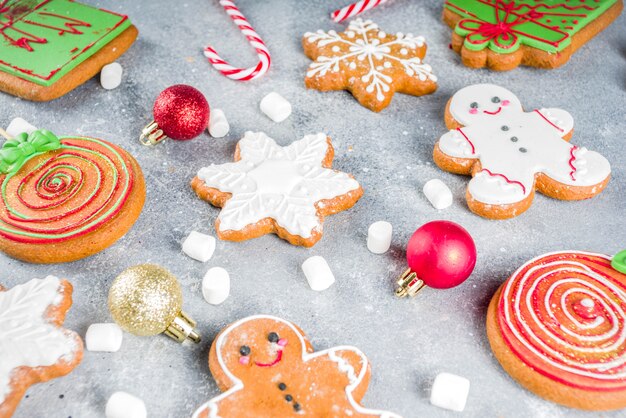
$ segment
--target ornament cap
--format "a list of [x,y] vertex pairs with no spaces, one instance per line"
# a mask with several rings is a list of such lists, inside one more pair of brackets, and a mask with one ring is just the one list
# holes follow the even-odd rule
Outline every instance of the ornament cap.
[[426,287],[426,285],[423,280],[418,277],[416,273],[412,271],[409,267],[400,277],[397,282],[398,286],[395,292],[397,297],[402,298],[407,296],[412,297],[416,296],[419,291]]
[[195,343],[199,343],[201,341],[201,337],[195,329],[196,323],[193,319],[188,316],[185,312],[181,311],[172,322],[168,326],[164,332],[164,334],[180,343],[182,343],[188,339],[189,339]]
[[154,120],[147,125],[142,129],[139,139],[142,144],[146,146],[153,146],[158,144],[168,138],[163,131]]

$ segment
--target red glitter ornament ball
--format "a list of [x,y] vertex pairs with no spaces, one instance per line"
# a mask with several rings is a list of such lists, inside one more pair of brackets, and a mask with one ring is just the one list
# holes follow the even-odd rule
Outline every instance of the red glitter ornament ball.
[[407,245],[407,261],[410,268],[428,286],[435,288],[444,289],[454,287],[465,281],[473,271],[476,261],[476,249],[474,241],[468,232],[458,224],[447,221],[433,221],[423,225],[414,232]]
[[169,87],[161,92],[155,101],[153,110],[154,120],[163,131],[167,137],[177,140],[190,140],[201,134],[208,126],[210,110],[209,105],[204,95],[198,90],[191,86],[179,84]]

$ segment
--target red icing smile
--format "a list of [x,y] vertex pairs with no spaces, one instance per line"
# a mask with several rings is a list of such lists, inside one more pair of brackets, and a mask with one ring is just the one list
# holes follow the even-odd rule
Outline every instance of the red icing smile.
[[490,115],[495,115],[499,113],[502,109],[501,105],[496,112],[492,112],[485,110],[483,112]]
[[283,338],[284,339],[281,339],[276,343],[281,349],[278,350],[275,358],[271,363],[260,363],[255,361],[255,364],[259,367],[271,367],[277,364],[282,360],[283,352],[282,348],[286,346],[287,344],[287,340]]

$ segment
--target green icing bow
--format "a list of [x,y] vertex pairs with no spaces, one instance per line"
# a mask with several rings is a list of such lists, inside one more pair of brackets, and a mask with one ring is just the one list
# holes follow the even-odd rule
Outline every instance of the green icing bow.
[[22,133],[11,139],[7,140],[0,150],[0,173],[5,174],[14,173],[18,171],[27,160],[35,154],[55,150],[61,148],[61,143],[58,137],[48,130],[36,130],[30,134]]

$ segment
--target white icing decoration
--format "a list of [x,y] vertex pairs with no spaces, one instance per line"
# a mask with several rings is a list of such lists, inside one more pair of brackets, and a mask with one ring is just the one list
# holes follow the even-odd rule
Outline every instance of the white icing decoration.
[[[345,389],[347,398],[354,410],[361,414],[377,416],[384,418],[402,418],[398,415],[390,412],[370,409],[363,407],[354,400],[352,393],[360,384],[367,373],[368,363],[367,358],[361,350],[352,346],[339,346],[318,352],[306,353],[306,343],[302,334],[292,323],[271,315],[255,315],[240,320],[232,324],[221,333],[215,343],[217,359],[220,368],[233,384],[229,390],[210,400],[196,410],[192,418],[198,418],[200,414],[206,410],[209,410],[209,418],[219,418],[217,402],[244,388],[243,382],[234,375],[227,367],[222,355],[222,349],[229,334],[242,324],[252,320],[267,319],[282,323],[292,330],[298,336],[302,352],[302,361],[306,362],[316,358],[326,356],[337,364],[339,370],[348,376],[349,384]],[[359,356],[362,366],[357,376],[351,364],[335,354],[340,351],[350,351]]]
[[[396,45],[402,46],[400,55],[407,55],[409,49],[413,50],[423,46],[425,42],[423,37],[400,33],[396,34],[395,39],[383,42],[386,34],[379,30],[378,26],[369,20],[356,19],[350,23],[346,35],[349,39],[345,39],[334,31],[323,32],[319,30],[314,33],[309,32],[304,35],[308,42],[315,42],[320,47],[332,44],[336,44],[331,50],[337,54],[331,57],[320,56],[311,64],[306,77],[323,76],[328,72],[338,72],[342,63],[352,69],[356,68],[355,60],[367,62],[369,71],[359,78],[362,82],[367,83],[366,92],[371,93],[376,92],[376,100],[383,101],[390,90],[390,84],[393,80],[388,74],[401,67],[408,76],[417,78],[422,81],[429,79],[434,82],[438,79],[432,72],[432,68],[428,65],[422,63],[419,57],[403,58],[396,55],[390,47]],[[380,69],[376,62],[383,59],[391,64]],[[335,47],[340,47],[336,52]],[[356,36],[356,41],[352,40]]]
[[[530,266],[547,257],[562,255],[566,257],[577,254],[602,258],[610,262],[611,258],[605,255],[576,251],[548,253],[527,262],[516,271],[506,283],[501,297],[506,303],[504,319],[517,341],[541,360],[560,370],[578,375],[606,381],[618,380],[626,378],[626,371],[606,373],[607,370],[620,367],[626,364],[626,352],[622,349],[622,355],[610,361],[599,360],[595,362],[579,361],[572,354],[579,352],[583,353],[606,354],[606,358],[610,359],[610,354],[620,349],[626,341],[626,312],[619,306],[626,304],[626,293],[609,279],[583,263],[568,259],[539,264],[530,268],[518,279],[519,274]],[[607,315],[612,326],[601,334],[591,336],[585,331],[599,327],[605,320],[601,315],[588,323],[581,323],[571,311],[571,305],[566,302],[571,293],[584,295],[583,306],[600,304],[602,313]],[[559,330],[576,339],[580,343],[572,344],[564,339],[536,316],[535,303],[543,303],[543,308],[550,317],[555,318],[555,309],[564,313],[571,324],[559,324]],[[547,280],[557,275],[565,278],[554,281],[547,291],[543,301],[534,301],[534,291],[543,280]],[[559,294],[559,286],[573,284],[577,285],[561,293],[559,305],[549,305],[552,294]],[[528,325],[529,321],[551,340],[549,344]],[[522,318],[520,307],[522,303],[531,316]],[[522,334],[512,323],[512,314],[515,318],[515,323],[524,329]],[[584,278],[566,278],[571,273],[581,274]],[[520,297],[524,288],[528,288],[525,298]],[[548,269],[535,277],[535,271]],[[597,286],[592,283],[600,283],[602,287]],[[553,357],[561,360],[554,362]],[[614,342],[606,344],[616,337]],[[562,349],[556,351],[555,346]]]
[[273,219],[291,234],[307,238],[311,236],[314,230],[321,230],[321,222],[316,206],[319,201],[338,197],[360,188],[358,182],[348,174],[322,167],[322,162],[325,158],[329,147],[326,134],[308,135],[286,147],[278,146],[273,139],[262,133],[247,132],[239,143],[241,161],[211,166],[200,169],[197,176],[208,186],[233,195],[224,205],[218,217],[220,230],[239,230],[269,217]]
[[[544,109],[524,112],[518,98],[508,90],[492,84],[480,84],[466,87],[458,91],[452,98],[449,109],[454,119],[465,127],[458,130],[452,130],[440,137],[439,146],[442,152],[452,157],[479,159],[483,170],[470,181],[468,189],[474,199],[487,204],[507,204],[516,203],[524,199],[534,190],[535,176],[541,173],[565,185],[578,186],[593,186],[603,182],[610,174],[610,164],[601,154],[573,146],[562,138],[573,129],[573,117],[563,109]],[[478,105],[476,114],[471,114],[470,110],[473,103]],[[498,97],[501,102],[493,103],[492,97]],[[508,105],[502,105],[505,100],[509,101]]]
[[76,342],[74,338],[55,326],[48,323],[45,317],[46,312],[49,308],[62,302],[63,296],[59,293],[61,284],[59,278],[49,276],[44,279],[34,279],[5,291],[0,291],[0,405],[11,391],[11,373],[18,367],[30,367],[51,366],[63,358],[72,356],[76,349]]

